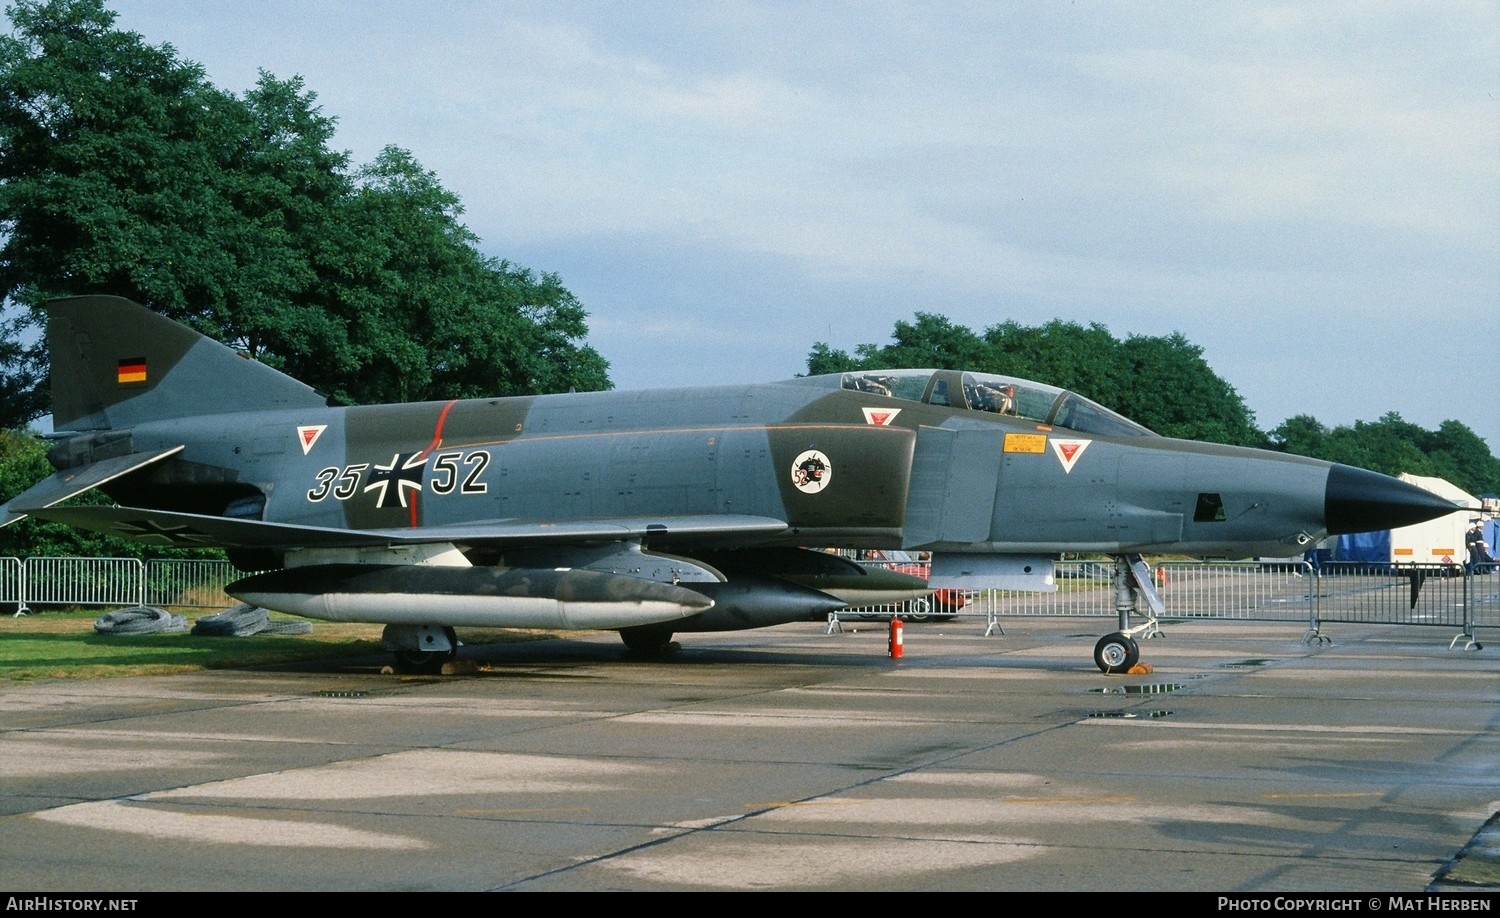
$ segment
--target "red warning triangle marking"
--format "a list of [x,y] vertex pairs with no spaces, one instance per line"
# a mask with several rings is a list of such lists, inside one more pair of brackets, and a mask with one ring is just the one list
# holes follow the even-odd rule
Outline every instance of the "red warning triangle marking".
[[868,424],[878,426],[888,426],[893,419],[899,414],[902,409],[876,408],[865,407],[861,409]]
[[308,454],[320,436],[326,429],[327,425],[310,425],[297,427],[298,436],[304,455]]
[[1050,442],[1066,474],[1070,472],[1086,448],[1093,441],[1087,440],[1059,439],[1054,437]]

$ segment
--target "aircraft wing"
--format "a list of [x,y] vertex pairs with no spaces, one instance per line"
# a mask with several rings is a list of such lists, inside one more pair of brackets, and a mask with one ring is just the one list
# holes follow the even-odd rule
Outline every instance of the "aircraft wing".
[[727,543],[786,531],[787,522],[773,518],[743,515],[698,515],[639,518],[607,518],[559,523],[529,520],[499,520],[417,528],[349,529],[310,526],[118,506],[76,506],[27,509],[32,515],[78,527],[156,544],[181,547],[320,548],[456,543],[472,545],[512,546],[691,536],[697,539]]
[[127,474],[172,456],[184,449],[183,444],[163,449],[110,458],[80,467],[57,472],[13,498],[0,508],[0,529],[29,515]]

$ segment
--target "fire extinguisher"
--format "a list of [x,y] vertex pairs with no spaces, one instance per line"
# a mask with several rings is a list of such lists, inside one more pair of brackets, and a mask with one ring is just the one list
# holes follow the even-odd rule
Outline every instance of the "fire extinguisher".
[[903,654],[903,636],[904,624],[899,616],[893,616],[889,629],[889,655],[894,659],[901,658]]

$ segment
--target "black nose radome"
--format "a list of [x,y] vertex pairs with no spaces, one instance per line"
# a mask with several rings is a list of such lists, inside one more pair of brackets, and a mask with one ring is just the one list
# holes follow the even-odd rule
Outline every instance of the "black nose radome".
[[1462,509],[1459,505],[1425,489],[1393,477],[1346,465],[1334,464],[1329,471],[1325,500],[1325,518],[1327,531],[1331,535],[1392,529],[1436,518]]

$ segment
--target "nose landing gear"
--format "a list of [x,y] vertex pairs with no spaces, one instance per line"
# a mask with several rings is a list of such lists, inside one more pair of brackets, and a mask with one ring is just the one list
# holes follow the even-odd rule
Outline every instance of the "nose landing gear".
[[[1149,638],[1160,634],[1158,616],[1164,613],[1164,604],[1156,588],[1157,581],[1141,555],[1115,557],[1114,583],[1116,607],[1119,619],[1119,630],[1103,637],[1095,644],[1094,661],[1104,675],[1126,673],[1139,662],[1139,646],[1135,637],[1142,635]],[[1130,626],[1131,613],[1137,611],[1138,597],[1144,597],[1150,612],[1147,622],[1135,627]]]

